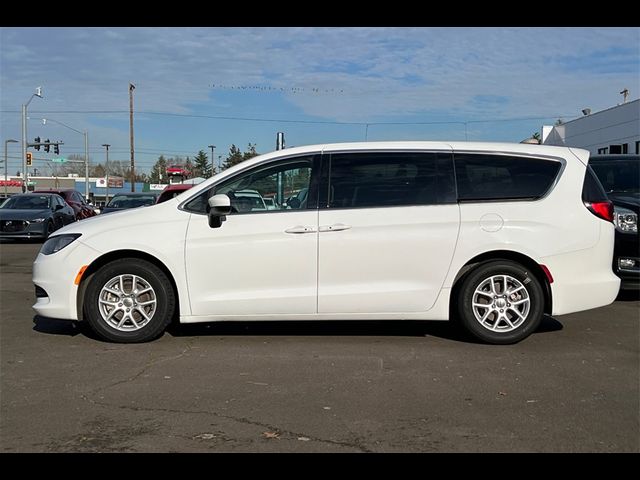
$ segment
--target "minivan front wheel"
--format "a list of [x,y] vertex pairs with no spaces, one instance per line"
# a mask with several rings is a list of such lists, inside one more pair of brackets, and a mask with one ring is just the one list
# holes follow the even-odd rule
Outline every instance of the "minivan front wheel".
[[518,263],[507,260],[499,260],[485,263],[468,273],[461,286],[457,300],[457,313],[462,326],[475,337],[485,342],[495,344],[509,344],[521,341],[537,329],[543,316],[544,296],[540,283],[529,269]]
[[136,343],[152,340],[161,335],[172,320],[175,307],[175,295],[171,284],[165,273],[152,263],[136,258],[128,258],[113,261],[99,269],[91,279],[86,291],[85,302],[85,318],[94,331],[101,337],[107,340],[122,343]]

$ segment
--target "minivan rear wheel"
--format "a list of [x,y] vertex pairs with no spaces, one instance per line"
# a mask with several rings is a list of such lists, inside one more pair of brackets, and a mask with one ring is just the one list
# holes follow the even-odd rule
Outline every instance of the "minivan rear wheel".
[[91,278],[86,291],[84,303],[85,318],[95,333],[104,339],[120,343],[138,343],[152,340],[160,336],[171,322],[175,308],[175,295],[170,281],[164,272],[155,265],[145,260],[134,258],[126,258],[113,261],[100,268]]
[[530,270],[519,263],[507,260],[498,260],[483,263],[467,274],[463,280],[456,303],[458,318],[464,329],[482,341],[493,344],[511,344],[521,341],[537,329],[543,316],[544,294],[540,283]]

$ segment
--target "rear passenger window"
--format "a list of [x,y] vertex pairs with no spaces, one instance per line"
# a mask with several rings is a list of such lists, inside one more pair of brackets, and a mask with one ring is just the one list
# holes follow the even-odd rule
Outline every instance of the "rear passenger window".
[[455,163],[458,197],[462,201],[516,199],[534,199],[543,196],[551,187],[559,172],[561,165],[558,161],[512,156],[507,156],[491,154],[455,154]]
[[331,154],[330,159],[329,190],[322,193],[321,205],[326,205],[330,208],[353,208],[422,205],[431,205],[441,203],[455,203],[455,193],[451,154],[425,153],[357,153]]
[[586,171],[583,183],[582,200],[590,203],[607,202],[609,199],[601,183],[590,165],[588,165]]

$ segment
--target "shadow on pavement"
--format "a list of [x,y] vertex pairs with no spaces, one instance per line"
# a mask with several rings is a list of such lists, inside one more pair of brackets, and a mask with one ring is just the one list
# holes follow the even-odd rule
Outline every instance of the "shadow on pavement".
[[616,297],[616,301],[639,301],[640,299],[640,290],[633,290],[629,289],[631,290],[620,290],[617,299]]
[[[176,337],[195,336],[236,335],[293,336],[379,336],[402,337],[419,337],[428,336],[467,343],[482,343],[459,328],[455,322],[441,321],[408,321],[391,320],[387,321],[291,321],[217,322],[202,324],[172,324],[167,332]],[[545,315],[539,328],[534,334],[558,331],[563,328],[562,324],[552,317]]]
[[533,334],[542,333],[553,332],[558,331],[563,329],[563,325],[557,320],[551,316],[547,315],[544,315],[540,325],[537,331]]
[[74,336],[81,334],[87,337],[98,341],[99,339],[85,322],[70,321],[64,320],[59,320],[36,315],[33,318],[34,325],[33,330],[42,333],[53,335],[59,335]]
[[444,322],[402,321],[247,321],[241,322],[227,321],[198,324],[175,324],[170,327],[169,333],[174,336],[231,335],[304,336],[423,336],[427,333],[448,338],[451,328]]
[[[465,343],[483,343],[468,334],[453,322],[441,321],[391,321],[257,321],[235,322],[216,322],[197,324],[171,324],[167,331],[172,337],[220,336],[344,336],[433,337]],[[86,322],[58,320],[36,315],[33,319],[34,325],[33,330],[44,334],[74,336],[81,334],[94,340],[104,341],[93,332]],[[563,328],[562,324],[553,318],[545,315],[539,328],[534,334],[558,331]]]

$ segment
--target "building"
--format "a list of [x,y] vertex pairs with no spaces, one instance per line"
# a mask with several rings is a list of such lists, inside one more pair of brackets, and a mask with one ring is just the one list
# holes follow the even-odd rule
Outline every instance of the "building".
[[[85,178],[75,175],[67,177],[35,176],[29,176],[26,191],[54,189],[74,189],[85,195]],[[96,205],[104,205],[107,201],[106,197],[107,193],[106,181],[104,177],[97,178],[89,177],[89,200]],[[0,180],[0,199],[25,191],[23,179],[19,176],[9,176],[7,181]],[[131,192],[131,183],[120,177],[110,177],[108,195],[110,200],[115,194]],[[136,182],[134,186],[135,192],[157,191],[161,192],[169,184],[152,184],[140,182]],[[206,180],[201,177],[197,177],[178,182],[174,182],[194,185]]]
[[[29,176],[26,191],[54,189],[74,189],[80,192],[84,197],[85,189],[85,178],[76,176],[64,177],[38,176]],[[106,196],[107,192],[105,178],[89,177],[89,197],[90,201],[96,204],[101,205],[107,202]],[[0,181],[0,198],[25,192],[23,179],[21,177],[9,176],[7,182]],[[131,192],[131,183],[117,177],[110,177],[108,193],[109,199],[118,193],[126,193]],[[166,185],[151,185],[140,182],[136,182],[134,186],[134,192],[140,192],[154,190],[162,191]]]
[[587,107],[583,111],[583,116],[556,126],[542,126],[541,144],[575,147],[586,149],[592,154],[625,154],[640,153],[640,99],[625,103],[600,111],[593,113]]

